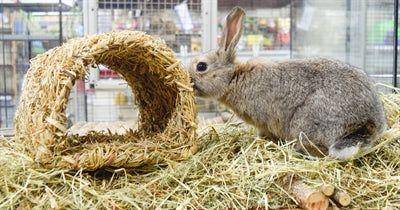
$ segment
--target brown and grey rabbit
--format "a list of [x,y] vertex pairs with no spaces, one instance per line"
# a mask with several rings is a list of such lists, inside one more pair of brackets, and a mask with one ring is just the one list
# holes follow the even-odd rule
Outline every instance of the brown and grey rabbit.
[[[257,128],[260,136],[273,140],[282,139],[303,139],[297,142],[295,149],[300,152],[317,156],[328,155],[337,159],[349,159],[373,145],[386,128],[386,118],[382,103],[372,82],[362,70],[334,60],[323,58],[316,58],[292,60],[284,62],[275,62],[263,59],[254,59],[243,63],[236,61],[236,46],[241,36],[245,18],[245,12],[237,6],[228,14],[218,50],[212,50],[193,59],[188,69],[196,95],[215,99],[231,108],[242,119]],[[304,134],[305,138],[298,138]]]

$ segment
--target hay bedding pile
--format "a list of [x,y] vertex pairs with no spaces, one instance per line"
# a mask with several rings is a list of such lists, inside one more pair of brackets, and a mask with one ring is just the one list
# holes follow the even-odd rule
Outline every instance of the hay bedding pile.
[[306,157],[293,151],[293,142],[279,145],[257,138],[255,130],[244,125],[230,122],[219,128],[208,127],[200,130],[198,152],[187,160],[178,162],[171,160],[165,165],[146,166],[132,169],[122,168],[106,168],[92,172],[47,169],[32,160],[26,151],[26,145],[0,137],[0,159],[0,209],[142,209],[192,209],[244,209],[252,207],[266,207],[271,209],[296,207],[296,203],[288,193],[278,185],[278,179],[289,174],[295,174],[310,186],[318,186],[324,183],[329,183],[351,195],[352,201],[348,209],[356,208],[363,209],[400,209],[400,130],[399,123],[400,95],[384,96],[385,105],[390,112],[390,119],[392,127],[375,149],[363,157],[347,162],[339,162],[326,158],[316,158]]
[[[13,139],[0,138],[0,209],[142,209],[168,208],[175,209],[185,209],[189,208],[200,209],[242,209],[258,207],[270,209],[283,208],[293,208],[297,206],[292,196],[278,184],[280,179],[290,174],[295,174],[309,186],[319,186],[324,183],[332,184],[338,189],[346,192],[353,198],[349,208],[400,209],[400,98],[398,94],[382,96],[391,128],[375,147],[364,156],[347,162],[340,162],[326,158],[315,158],[304,156],[293,151],[293,141],[279,145],[257,138],[254,129],[233,121],[220,126],[199,129],[200,137],[196,138],[198,152],[186,160],[173,161],[174,155],[163,157],[164,163],[142,165],[134,168],[124,168],[106,167],[90,172],[81,170],[49,169],[50,163],[40,164],[30,157],[33,150],[28,137],[23,138],[20,133]],[[95,144],[99,144],[99,139],[87,139]],[[46,149],[57,149],[60,145],[49,147],[42,145]],[[62,130],[58,130],[57,138],[62,138]],[[130,146],[140,148],[139,144]],[[155,136],[160,134],[149,132]],[[112,141],[104,141],[112,145]]]

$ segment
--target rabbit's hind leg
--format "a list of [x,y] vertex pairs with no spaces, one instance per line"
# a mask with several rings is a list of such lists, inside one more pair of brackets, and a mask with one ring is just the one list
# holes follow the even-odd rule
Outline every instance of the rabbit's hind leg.
[[352,158],[362,151],[371,148],[376,138],[374,137],[377,135],[371,135],[370,130],[366,127],[368,126],[364,126],[356,131],[356,132],[350,134],[344,137],[339,139],[333,144],[329,147],[329,156],[330,156],[336,159],[343,160],[347,160]]

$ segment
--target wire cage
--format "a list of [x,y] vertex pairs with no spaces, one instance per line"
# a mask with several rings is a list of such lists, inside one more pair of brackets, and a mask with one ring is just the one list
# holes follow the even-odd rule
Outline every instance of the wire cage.
[[[115,30],[136,30],[143,31],[150,35],[163,38],[169,47],[176,52],[180,52],[180,46],[190,44],[189,51],[199,51],[202,46],[191,46],[191,37],[199,37],[202,24],[201,17],[201,0],[189,0],[183,2],[179,0],[168,0],[152,1],[140,0],[136,1],[128,0],[98,0],[98,32],[100,33]],[[181,8],[185,11],[189,12],[187,17],[175,15],[179,13]]]
[[60,45],[65,37],[72,37],[79,36],[80,13],[76,9],[76,5],[59,4],[58,2],[50,1],[40,4],[31,2],[3,1],[0,4],[0,15],[1,19],[0,24],[0,128],[14,128],[14,113],[18,104],[22,86],[25,76],[30,65],[30,59],[45,52],[50,49]]
[[364,69],[369,76],[376,82],[392,85],[395,76],[394,65],[394,45],[394,39],[393,32],[398,29],[398,25],[395,25],[394,18],[396,13],[399,13],[395,9],[395,1],[389,0],[376,1],[372,0],[365,1],[361,0],[349,1],[351,0],[340,0],[328,1],[310,0],[310,1],[293,4],[292,17],[293,30],[292,51],[294,57],[324,56],[334,58],[358,67]]
[[[194,0],[159,0],[155,1],[141,0],[98,0],[96,4],[96,33],[124,30],[135,30],[142,31],[152,36],[162,38],[168,46],[173,50],[185,66],[192,57],[203,51],[208,44],[204,42],[204,37],[217,44],[226,13],[234,6],[242,6],[247,12],[247,16],[244,33],[238,45],[238,59],[243,61],[255,57],[263,57],[276,60],[317,56],[331,57],[361,68],[377,82],[393,85],[395,77],[394,69],[398,62],[394,58],[394,32],[399,30],[395,22],[396,9],[394,0],[341,0],[325,1],[321,0],[249,1],[220,0],[214,3],[217,9],[212,23],[204,21],[205,12],[214,12],[204,7],[210,1]],[[18,104],[21,87],[28,69],[30,59],[60,44],[60,37],[58,32],[62,32],[62,39],[83,36],[82,8],[83,0],[78,0],[72,5],[62,5],[60,14],[58,4],[48,3],[46,7],[25,7],[19,10],[22,4],[0,3],[3,18],[0,33],[0,128],[12,128],[15,110]],[[67,112],[68,119],[71,125],[80,121],[122,121],[138,119],[137,107],[134,106],[134,96],[121,76],[111,69],[98,65],[90,73],[90,77],[76,82],[76,87],[72,90]],[[217,117],[220,112],[227,111],[226,107],[211,101],[197,99],[200,117]],[[216,37],[209,37],[205,32],[206,27],[215,27]],[[58,29],[61,21],[62,28]]]
[[[376,1],[368,0],[366,4],[367,9],[366,13],[366,30],[365,61],[365,71],[378,82],[389,84],[392,84],[394,75],[394,46],[394,17],[393,13],[394,9],[394,1]],[[395,30],[399,30],[397,26]]]
[[[98,0],[98,11],[96,19],[97,23],[97,33],[112,31],[133,30],[142,31],[154,37],[158,37],[163,39],[169,48],[173,50],[179,56],[183,49],[187,53],[201,52],[201,45],[200,36],[202,24],[201,15],[201,0],[195,0],[183,1],[175,0],[150,1],[142,0],[135,1],[129,0]],[[134,105],[135,97],[129,89],[126,83],[117,72],[111,69],[98,65],[92,73],[96,75],[94,81],[86,85],[86,110],[80,109],[86,113],[86,121],[119,121],[138,120],[138,107]],[[74,114],[74,106],[70,106],[71,122],[80,121]],[[185,15],[178,15],[183,12]]]

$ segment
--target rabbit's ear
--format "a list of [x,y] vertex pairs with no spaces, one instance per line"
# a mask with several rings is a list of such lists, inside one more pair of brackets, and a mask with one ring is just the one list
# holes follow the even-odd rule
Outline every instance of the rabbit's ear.
[[235,48],[239,41],[242,34],[242,32],[244,25],[245,17],[245,13],[243,9],[239,7],[234,7],[227,16],[226,19],[222,34],[221,41],[219,44],[219,50],[227,52],[228,54],[229,55],[235,51]]

